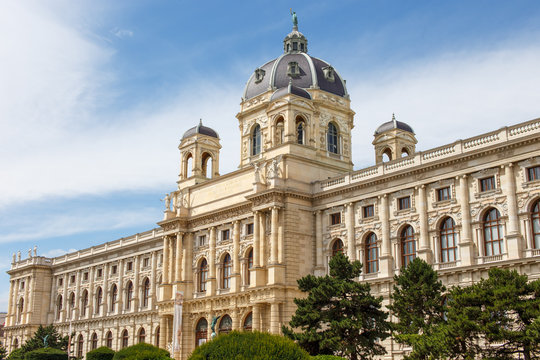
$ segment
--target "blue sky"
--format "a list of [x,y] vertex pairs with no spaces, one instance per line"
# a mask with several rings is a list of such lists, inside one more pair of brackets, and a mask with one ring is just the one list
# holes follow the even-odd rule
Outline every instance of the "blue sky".
[[282,40],[291,28],[289,7],[297,12],[300,30],[308,37],[310,54],[330,62],[346,80],[356,114],[353,135],[353,157],[356,169],[373,164],[372,135],[377,125],[390,119],[393,112],[415,129],[421,150],[540,116],[540,3],[536,1],[430,1],[408,0],[366,1],[203,1],[26,1],[8,0],[0,2],[0,188],[0,311],[7,310],[8,276],[12,253],[20,250],[25,258],[27,249],[37,244],[39,255],[54,256],[151,229],[162,217],[162,194],[174,190],[179,167],[178,142],[184,131],[197,124],[199,118],[219,132],[222,145],[221,174],[235,170],[239,162],[239,139],[236,115],[245,83],[254,69],[282,53]]

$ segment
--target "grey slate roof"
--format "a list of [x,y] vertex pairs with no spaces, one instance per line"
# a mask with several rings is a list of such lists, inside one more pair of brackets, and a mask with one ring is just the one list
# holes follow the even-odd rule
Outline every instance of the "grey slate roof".
[[393,120],[386,122],[379,126],[375,132],[375,135],[377,135],[390,130],[396,129],[400,129],[414,134],[414,130],[407,124],[403,122],[393,119]]
[[182,138],[182,140],[183,140],[191,136],[198,134],[202,134],[219,139],[219,136],[216,131],[208,127],[202,125],[202,120],[198,125],[194,127],[187,130],[184,134]]
[[288,94],[292,94],[312,100],[310,93],[305,90],[299,87],[289,84],[288,86],[280,88],[273,93],[271,97],[271,101],[278,99]]
[[[292,85],[299,88],[308,89],[312,87],[316,87],[333,94],[340,96],[347,96],[346,84],[336,71],[334,75],[335,81],[332,82],[326,79],[322,69],[330,65],[326,62],[302,52],[284,53],[279,57],[259,67],[266,72],[263,80],[257,83],[254,72],[251,76],[246,85],[243,96],[244,100],[250,99],[259,95],[271,89],[276,90],[288,86],[289,80],[292,80]],[[291,62],[297,62],[300,69],[300,75],[296,77],[291,77],[287,75],[288,65]]]

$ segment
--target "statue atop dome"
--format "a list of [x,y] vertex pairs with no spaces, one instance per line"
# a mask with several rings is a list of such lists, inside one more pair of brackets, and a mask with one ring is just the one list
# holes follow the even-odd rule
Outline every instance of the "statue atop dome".
[[297,17],[296,12],[293,12],[291,7],[290,12],[292,17],[293,27],[296,28],[298,27],[298,21]]

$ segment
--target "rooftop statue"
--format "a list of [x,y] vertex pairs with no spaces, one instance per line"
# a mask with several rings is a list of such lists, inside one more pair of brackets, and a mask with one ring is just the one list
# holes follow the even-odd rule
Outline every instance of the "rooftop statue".
[[296,12],[293,12],[291,8],[290,12],[291,11],[293,26],[296,27],[298,26],[298,21],[297,17]]

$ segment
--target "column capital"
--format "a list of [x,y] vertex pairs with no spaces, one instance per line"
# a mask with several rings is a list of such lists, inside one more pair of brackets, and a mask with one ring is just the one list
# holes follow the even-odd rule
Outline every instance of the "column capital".
[[386,199],[388,196],[388,194],[382,194],[384,195],[380,195],[376,198],[381,199]]
[[238,220],[234,220],[233,222],[233,226],[234,225],[238,224],[242,221]]
[[509,163],[501,165],[501,169],[508,168],[512,168],[514,166],[512,162]]
[[177,238],[180,237],[181,237],[186,233],[182,232],[177,232],[176,234]]

